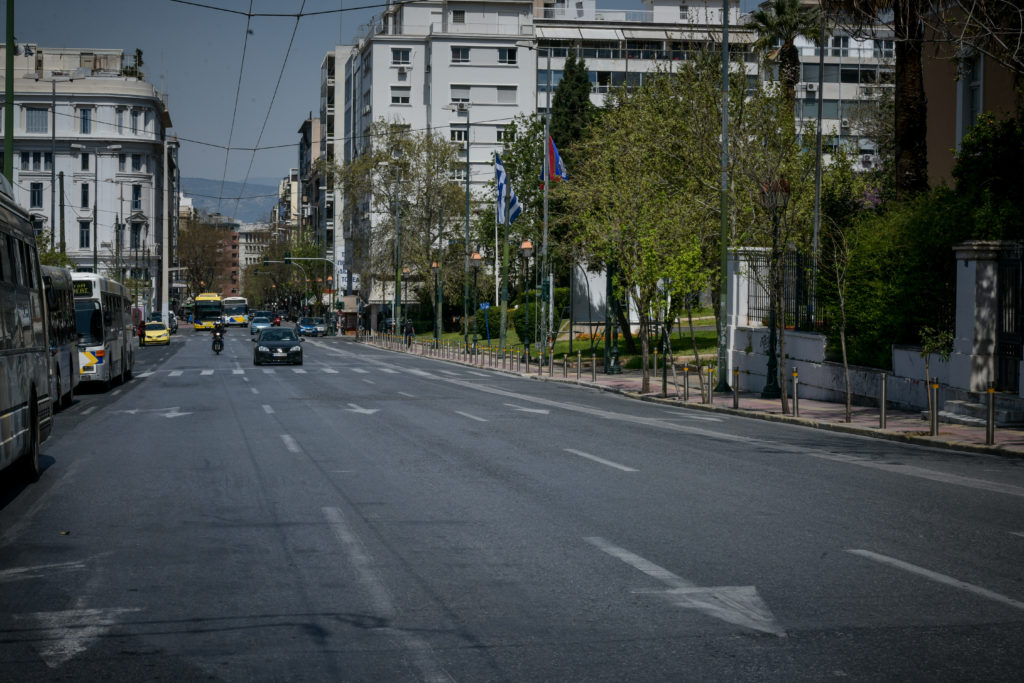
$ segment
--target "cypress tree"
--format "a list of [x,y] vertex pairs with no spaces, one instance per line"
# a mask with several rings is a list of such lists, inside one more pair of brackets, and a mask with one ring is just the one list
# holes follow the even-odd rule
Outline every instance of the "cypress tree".
[[591,84],[588,77],[585,62],[577,57],[575,51],[570,51],[565,63],[562,79],[552,96],[550,133],[571,173],[570,159],[572,155],[571,147],[583,137],[594,116],[594,107],[590,100]]

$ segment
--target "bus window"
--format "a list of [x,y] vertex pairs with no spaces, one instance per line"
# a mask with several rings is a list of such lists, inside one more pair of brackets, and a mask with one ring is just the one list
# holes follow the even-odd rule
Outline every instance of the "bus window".
[[76,325],[78,333],[78,344],[99,344],[103,342],[103,329],[99,303],[91,300],[75,301]]

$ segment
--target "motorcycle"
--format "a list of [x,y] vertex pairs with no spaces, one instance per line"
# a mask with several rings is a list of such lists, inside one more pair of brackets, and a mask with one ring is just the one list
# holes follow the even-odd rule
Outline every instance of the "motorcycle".
[[215,352],[218,356],[223,349],[223,332],[218,330],[213,332],[213,336],[212,347]]

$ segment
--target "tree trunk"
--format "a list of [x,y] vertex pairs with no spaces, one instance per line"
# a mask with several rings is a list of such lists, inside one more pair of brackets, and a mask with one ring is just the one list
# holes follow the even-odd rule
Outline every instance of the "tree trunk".
[[704,386],[703,374],[701,370],[701,365],[692,317],[692,306],[688,297],[687,300],[686,308],[687,312],[688,324],[691,339],[692,347],[695,363],[697,367],[698,382],[702,393]]
[[778,361],[780,390],[781,398],[781,410],[784,415],[789,415],[790,413],[787,389],[787,378],[788,374],[787,369],[785,339],[785,323],[782,304],[782,288],[780,281],[779,286],[779,294],[777,306],[778,344],[779,359]]
[[631,330],[626,315],[623,311],[621,306],[616,305],[615,308],[619,328],[625,339],[626,353],[635,355],[637,351],[635,341],[632,335]]
[[895,126],[894,137],[897,198],[904,199],[928,189],[926,131],[927,102],[923,82],[922,56],[923,52],[923,28],[920,16],[922,0],[898,0],[894,3],[895,61]]
[[845,422],[849,424],[852,420],[852,397],[850,377],[845,332],[845,320],[840,329],[840,338],[845,380]]

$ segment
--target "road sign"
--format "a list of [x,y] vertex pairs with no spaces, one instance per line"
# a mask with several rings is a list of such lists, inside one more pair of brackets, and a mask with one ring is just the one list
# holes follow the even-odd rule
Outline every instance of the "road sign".
[[489,308],[491,303],[487,302],[481,302],[479,305],[481,309],[485,310]]

